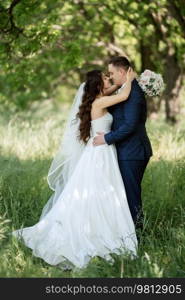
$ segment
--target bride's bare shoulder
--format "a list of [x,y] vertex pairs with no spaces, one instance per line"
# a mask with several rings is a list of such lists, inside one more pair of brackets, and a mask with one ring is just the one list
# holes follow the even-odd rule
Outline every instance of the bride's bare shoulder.
[[102,109],[99,105],[99,100],[103,98],[99,98],[95,100],[94,101],[92,104],[91,115],[93,119],[99,117],[105,113],[106,111],[106,109]]
[[96,98],[92,104],[92,107],[96,107],[95,108],[99,106],[102,101],[102,99],[106,97],[107,96],[101,96],[103,97]]

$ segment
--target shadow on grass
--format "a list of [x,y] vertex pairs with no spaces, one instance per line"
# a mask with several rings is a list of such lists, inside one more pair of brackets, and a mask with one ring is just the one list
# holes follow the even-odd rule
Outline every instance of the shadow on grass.
[[143,181],[142,186],[143,204],[146,217],[146,222],[153,230],[159,225],[165,225],[166,222],[171,222],[171,226],[179,226],[184,219],[185,195],[185,157],[183,160],[171,161],[162,160],[156,161],[151,160],[146,170]]
[[6,157],[0,156],[1,173],[0,180],[0,195],[1,199],[0,204],[0,210],[1,214],[6,213],[6,217],[12,220],[12,222],[15,227],[19,227],[23,224],[26,226],[30,226],[34,224],[38,219],[42,210],[42,208],[52,193],[48,186],[46,177],[50,166],[51,160],[42,159],[32,160],[21,160],[17,157],[12,155],[10,157]]

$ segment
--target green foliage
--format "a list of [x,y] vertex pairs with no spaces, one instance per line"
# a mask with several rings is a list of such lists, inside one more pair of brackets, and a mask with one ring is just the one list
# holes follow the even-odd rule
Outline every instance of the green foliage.
[[[177,6],[179,16],[173,15],[173,9],[167,0],[159,1],[115,1],[109,0],[98,2],[93,0],[77,1],[46,0],[42,1],[34,0],[28,1],[14,0],[10,1],[3,1],[0,5],[0,62],[1,66],[0,73],[0,102],[6,104],[11,108],[16,109],[28,108],[32,101],[55,97],[55,88],[61,85],[78,86],[79,81],[83,79],[84,73],[91,68],[105,66],[110,55],[121,54],[127,54],[136,67],[139,73],[142,69],[140,49],[141,43],[145,48],[149,47],[148,62],[155,71],[163,72],[167,49],[170,43],[176,54],[182,68],[182,63],[184,52],[183,28],[179,22],[179,18],[183,15],[183,5],[177,1],[172,4]],[[74,78],[77,78],[74,85]]]

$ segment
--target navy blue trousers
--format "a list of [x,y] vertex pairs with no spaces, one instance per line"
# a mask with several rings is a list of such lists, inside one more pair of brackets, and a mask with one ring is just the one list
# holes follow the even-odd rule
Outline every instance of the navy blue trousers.
[[118,162],[125,188],[129,207],[136,229],[138,228],[142,229],[143,227],[143,218],[144,216],[142,207],[141,190],[141,184],[144,172],[149,161],[149,159],[145,160],[134,160],[136,161],[130,160],[119,160]]

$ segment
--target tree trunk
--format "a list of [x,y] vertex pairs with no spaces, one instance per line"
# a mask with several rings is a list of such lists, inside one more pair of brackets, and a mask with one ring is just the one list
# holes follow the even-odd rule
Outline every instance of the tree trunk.
[[170,48],[167,54],[165,66],[164,75],[164,81],[166,85],[165,92],[164,90],[165,109],[166,117],[166,121],[174,125],[177,121],[177,116],[180,112],[179,94],[182,86],[182,74],[181,69],[176,58],[176,54]]
[[[142,73],[145,69],[150,69],[151,71],[155,71],[156,67],[154,63],[153,54],[153,48],[152,50],[151,46],[147,45],[141,40],[140,39],[140,44],[141,62],[141,69]],[[152,118],[156,118],[158,113],[160,109],[161,102],[161,98],[153,98],[149,97],[147,102],[148,106],[148,115]]]

